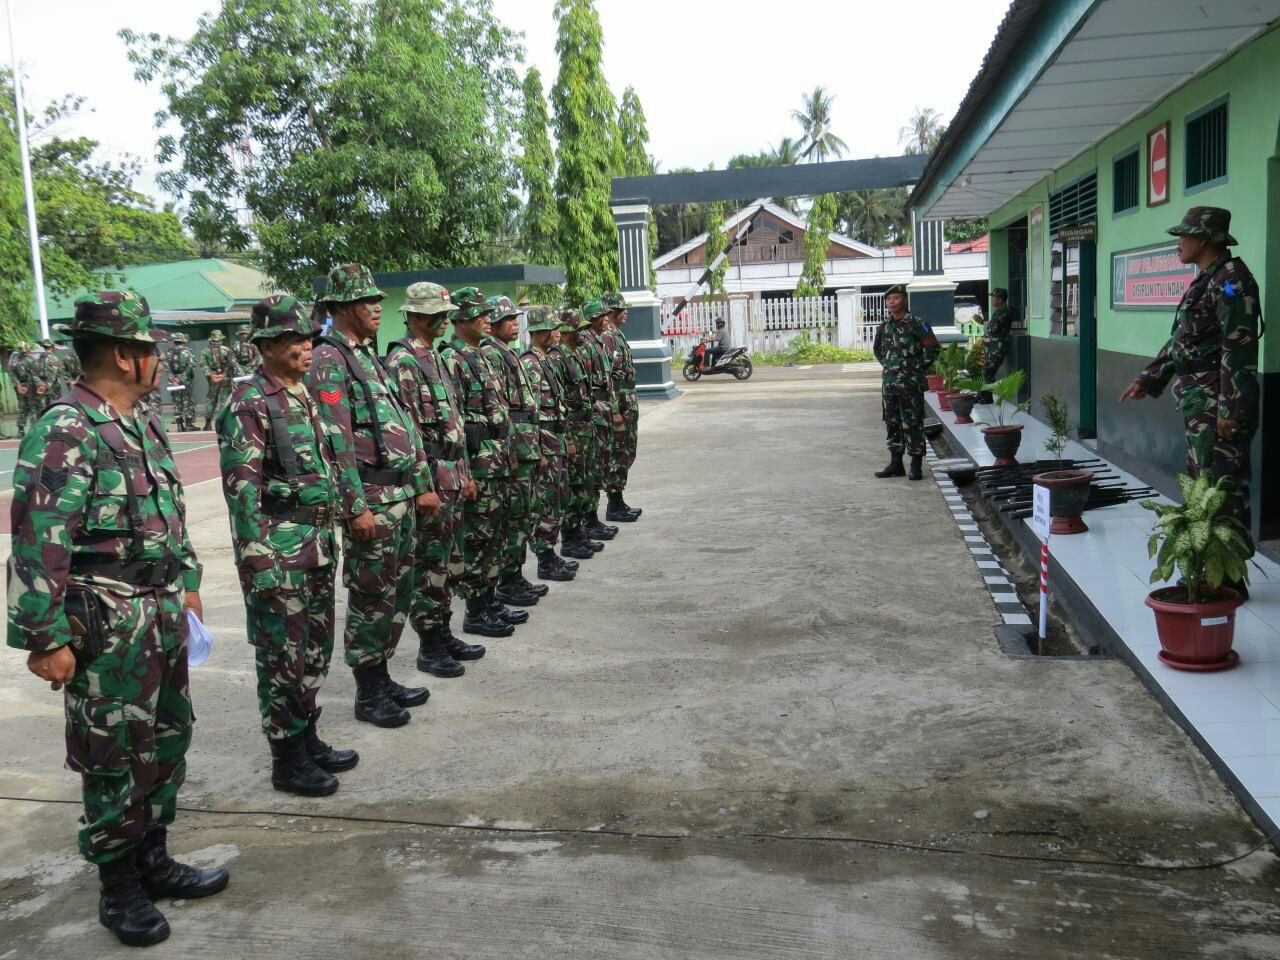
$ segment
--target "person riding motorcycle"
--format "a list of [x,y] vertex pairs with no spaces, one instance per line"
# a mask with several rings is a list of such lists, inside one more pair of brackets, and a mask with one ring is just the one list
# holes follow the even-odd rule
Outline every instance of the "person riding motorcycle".
[[724,319],[715,320],[716,333],[707,341],[711,344],[704,353],[703,361],[704,369],[712,369],[718,362],[731,348],[730,338]]

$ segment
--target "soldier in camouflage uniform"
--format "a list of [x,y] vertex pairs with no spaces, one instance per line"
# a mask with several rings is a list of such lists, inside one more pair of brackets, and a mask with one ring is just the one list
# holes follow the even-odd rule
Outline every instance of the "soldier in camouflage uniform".
[[532,583],[523,576],[522,570],[527,554],[527,542],[537,521],[535,506],[535,481],[547,465],[541,453],[539,434],[537,396],[531,387],[519,358],[509,344],[516,339],[519,313],[510,299],[502,295],[487,299],[494,310],[490,318],[491,335],[481,342],[481,349],[503,388],[511,430],[511,441],[515,463],[504,500],[504,518],[499,580],[495,595],[501,602],[514,606],[532,606],[549,591],[545,585]]
[[48,377],[46,395],[50,401],[62,395],[68,385],[65,374],[65,368],[62,358],[57,355],[57,346],[51,338],[45,338],[41,344],[44,350],[43,359],[43,374]]
[[531,543],[538,561],[537,576],[542,580],[569,581],[576,575],[576,563],[572,567],[555,554],[562,516],[569,494],[567,458],[572,445],[566,438],[567,414],[562,388],[555,364],[549,353],[560,341],[559,320],[546,307],[534,307],[526,315],[530,347],[520,358],[530,388],[537,399],[540,452],[546,466],[535,480],[535,527],[531,536]]
[[601,298],[608,310],[607,325],[603,340],[611,355],[613,384],[623,422],[614,432],[614,453],[610,472],[606,480],[607,495],[606,520],[617,522],[635,522],[642,514],[642,509],[629,507],[624,498],[630,468],[634,463],[637,451],[639,407],[636,389],[636,373],[631,348],[622,329],[628,318],[625,298],[619,293],[611,292]]
[[452,591],[459,584],[464,568],[463,520],[465,502],[477,496],[476,482],[471,479],[458,390],[434,344],[447,324],[452,305],[448,291],[438,284],[423,282],[410,285],[401,308],[410,335],[391,344],[387,361],[400,401],[415,421],[434,476],[441,507],[438,516],[419,515],[415,559],[418,584],[409,618],[420,639],[417,669],[441,677],[457,677],[466,672],[461,661],[479,660],[486,652],[485,646],[469,644],[454,636],[450,627]]
[[[1173,378],[1173,395],[1184,418],[1187,447],[1187,471],[1193,478],[1205,474],[1224,480],[1227,497],[1222,513],[1237,520],[1252,543],[1250,495],[1250,445],[1257,428],[1260,390],[1257,377],[1258,343],[1263,328],[1258,285],[1245,263],[1228,250],[1238,242],[1230,235],[1230,211],[1220,208],[1201,206],[1191,208],[1181,223],[1167,231],[1177,237],[1181,262],[1198,264],[1200,272],[1187,288],[1176,311],[1170,339],[1121,396],[1121,401],[1159,395]],[[1244,583],[1231,583],[1232,587],[1249,596]]]
[[[921,480],[925,440],[923,431],[925,372],[936,359],[941,349],[929,326],[909,312],[906,286],[899,284],[886,290],[886,305],[890,314],[876,332],[873,347],[874,356],[882,365],[882,406],[891,460],[885,468],[875,473],[878,478],[898,477],[906,474],[910,480]],[[909,474],[903,467],[904,451],[912,457]]]
[[397,399],[393,380],[374,351],[384,295],[375,285],[370,271],[358,264],[345,264],[330,271],[322,300],[333,319],[333,327],[318,340],[307,380],[337,454],[344,555],[343,580],[349,599],[344,635],[345,659],[356,678],[355,718],[383,727],[400,726],[411,719],[406,708],[424,704],[430,696],[426,688],[407,688],[390,679],[387,662],[393,655],[410,612],[416,585],[414,558],[418,510],[433,516],[439,511],[430,466],[412,418]]
[[488,317],[494,310],[475,286],[452,291],[454,335],[440,351],[459,391],[469,467],[478,491],[475,499],[464,502],[464,571],[459,588],[467,606],[463,621],[463,631],[491,637],[511,636],[515,623],[528,619],[526,611],[511,611],[495,597],[500,572],[505,488],[513,472],[514,459],[510,441],[510,426],[503,387],[481,350],[481,343],[489,333]]
[[17,401],[17,432],[19,438],[23,437],[28,420],[34,422],[38,417],[43,405],[42,400],[40,409],[36,407],[36,402],[42,399],[36,394],[30,372],[32,364],[35,358],[30,344],[23,342],[11,358],[10,372]]
[[72,385],[78,380],[81,375],[81,369],[79,359],[73,350],[68,350],[67,355],[63,360],[64,379],[68,386]]
[[24,436],[27,421],[35,421],[49,403],[58,396],[57,385],[60,364],[54,358],[52,352],[52,341],[46,338],[41,345],[43,350],[38,352],[33,349],[20,359],[14,370],[15,388],[19,399],[18,422],[18,436]]
[[188,684],[186,612],[203,613],[198,590],[202,573],[186,532],[183,490],[162,423],[143,399],[157,387],[159,368],[158,335],[145,301],[128,292],[106,291],[78,297],[73,324],[58,328],[71,336],[84,367],[84,378],[41,415],[19,449],[11,511],[12,551],[8,567],[9,645],[29,651],[28,668],[57,690],[65,687],[67,766],[81,775],[84,808],[79,835],[80,852],[98,867],[101,884],[99,920],[127,945],[147,945],[167,938],[170,928],[153,901],[163,897],[204,897],[222,891],[230,878],[225,870],[195,870],[168,857],[165,827],[174,820],[193,724]]
[[605,345],[603,337],[607,323],[608,310],[600,299],[593,299],[582,306],[582,314],[588,325],[579,331],[579,352],[587,364],[594,405],[593,421],[596,431],[596,457],[592,464],[592,486],[596,494],[590,506],[584,531],[588,536],[611,541],[618,532],[618,527],[599,521],[599,498],[613,469],[615,442],[615,431],[624,426],[617,396],[615,392],[610,351]]
[[231,348],[233,369],[233,377],[243,377],[252,375],[257,371],[261,358],[258,350],[250,339],[250,329],[246,327],[240,327],[235,332],[236,344]]
[[568,456],[567,467],[569,490],[561,521],[561,556],[575,560],[590,559],[605,546],[602,542],[590,540],[585,532],[586,525],[595,508],[594,471],[597,460],[597,433],[594,421],[595,411],[588,365],[580,341],[580,332],[589,325],[578,310],[566,309],[561,313],[560,322],[561,343],[548,351],[559,376],[566,409],[567,440],[574,450]]
[[173,388],[182,387],[167,391],[172,399],[176,420],[176,429],[180,431],[195,431],[196,405],[194,395],[195,374],[197,363],[195,355],[187,345],[188,339],[185,334],[177,333],[172,336],[173,347],[166,353],[166,364],[169,387]]
[[991,383],[999,379],[998,372],[1008,352],[1013,320],[1013,313],[1007,304],[1008,292],[1005,288],[995,288],[991,291],[992,313],[984,327],[984,339],[983,378],[986,383]]
[[207,388],[206,411],[203,430],[211,430],[213,421],[229,398],[232,385],[232,378],[236,375],[234,361],[231,352],[225,345],[225,336],[221,330],[214,330],[209,337],[208,346],[200,358],[200,363],[206,378]]
[[263,729],[272,753],[272,783],[276,789],[303,796],[331,795],[340,785],[333,773],[353,768],[360,759],[354,751],[333,749],[317,735],[319,689],[328,673],[334,640],[334,571],[337,556],[333,527],[338,501],[336,460],[313,401],[303,381],[312,363],[312,335],[317,331],[302,304],[292,297],[270,296],[252,309],[253,341],[262,357],[258,372],[236,386],[217,422],[224,496],[228,504],[234,552],[246,609],[247,636],[255,651],[257,690]]

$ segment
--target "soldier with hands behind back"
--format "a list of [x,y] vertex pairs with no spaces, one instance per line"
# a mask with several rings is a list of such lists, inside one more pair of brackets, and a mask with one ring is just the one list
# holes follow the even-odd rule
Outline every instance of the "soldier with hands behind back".
[[[937,358],[940,349],[936,338],[927,324],[908,312],[908,297],[906,287],[900,284],[886,290],[886,305],[890,314],[876,332],[873,347],[874,356],[882,364],[882,406],[891,460],[885,468],[875,473],[876,478],[908,476],[910,480],[921,480],[925,440],[923,431],[925,372]],[[904,452],[911,457],[910,473],[905,470],[903,464]]]

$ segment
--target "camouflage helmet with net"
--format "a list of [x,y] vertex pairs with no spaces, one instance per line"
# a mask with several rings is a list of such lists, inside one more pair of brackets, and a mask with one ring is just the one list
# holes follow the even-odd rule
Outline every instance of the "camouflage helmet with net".
[[493,313],[493,322],[497,323],[503,320],[518,317],[519,311],[510,298],[504,295],[497,295],[487,298],[486,303],[492,307]]
[[599,298],[590,300],[583,304],[582,309],[583,316],[590,322],[606,314],[609,310]]
[[375,284],[371,271],[366,267],[358,263],[348,263],[333,268],[327,276],[325,289],[319,301],[326,303],[348,303],[368,299],[382,300],[386,296]]
[[451,299],[457,310],[454,320],[464,322],[488,315],[493,312],[493,306],[486,300],[478,287],[470,286],[458,289],[452,292]]
[[560,327],[561,322],[559,317],[555,316],[549,308],[541,306],[536,306],[529,309],[526,313],[526,330],[531,333],[554,331]]

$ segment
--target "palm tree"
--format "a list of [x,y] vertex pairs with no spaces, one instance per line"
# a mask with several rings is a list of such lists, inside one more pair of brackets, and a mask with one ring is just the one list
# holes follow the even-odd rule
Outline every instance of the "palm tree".
[[838,199],[839,207],[839,219],[843,221],[844,229],[848,236],[875,247],[885,247],[892,237],[894,225],[902,216],[900,199],[890,190],[867,190],[841,194]]
[[802,109],[793,111],[792,116],[802,127],[805,148],[801,154],[801,159],[813,158],[820,163],[830,156],[841,157],[848,148],[844,141],[830,131],[832,99],[820,85],[810,93],[802,96]]
[[800,161],[800,143],[789,136],[783,138],[776,147],[770,147],[770,152],[772,156],[772,162],[776,165],[794,165]]
[[908,124],[899,130],[899,143],[908,155],[928,154],[934,152],[945,130],[941,123],[940,116],[935,109],[917,107]]

